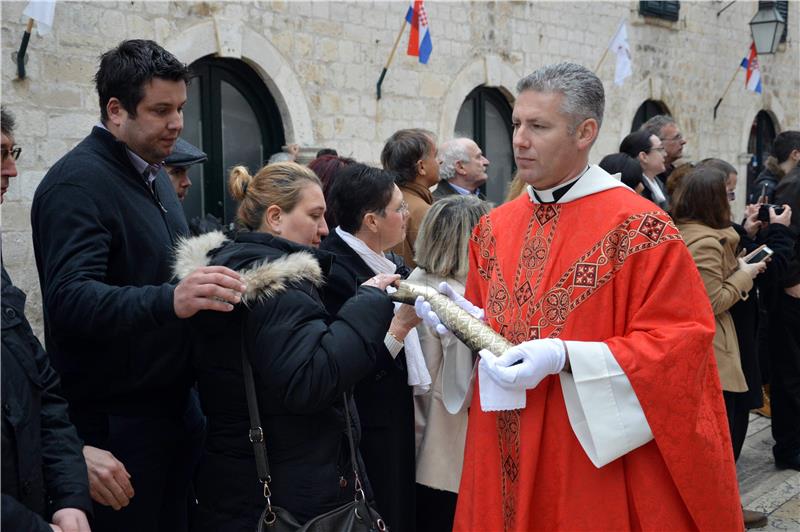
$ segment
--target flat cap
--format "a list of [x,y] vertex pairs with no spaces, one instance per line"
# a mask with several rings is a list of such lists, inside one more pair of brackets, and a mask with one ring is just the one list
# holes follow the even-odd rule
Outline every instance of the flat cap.
[[184,167],[189,166],[206,161],[208,157],[203,151],[181,138],[178,138],[172,153],[164,160],[164,165],[169,166],[173,166]]

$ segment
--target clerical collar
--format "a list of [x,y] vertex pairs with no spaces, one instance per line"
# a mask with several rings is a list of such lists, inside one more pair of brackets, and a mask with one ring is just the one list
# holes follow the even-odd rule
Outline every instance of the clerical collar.
[[527,191],[530,198],[531,202],[545,204],[558,202],[578,181],[589,170],[590,166],[587,165],[586,169],[580,174],[569,181],[558,185],[552,188],[541,190],[534,189],[531,184],[527,186]]

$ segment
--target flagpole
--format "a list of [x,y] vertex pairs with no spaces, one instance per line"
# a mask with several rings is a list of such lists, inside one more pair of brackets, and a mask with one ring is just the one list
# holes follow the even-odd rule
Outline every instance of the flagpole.
[[743,67],[741,65],[737,65],[737,67],[722,95],[718,100],[713,109],[713,118],[716,119],[718,109],[727,93],[732,85],[735,79],[739,72],[739,69]]
[[34,22],[34,18],[29,18],[26,29],[23,35],[22,41],[17,56],[17,63],[18,79],[25,79],[26,75],[25,68],[25,58],[26,52],[33,26]]
[[403,23],[394,43],[394,45],[389,55],[387,62],[383,68],[376,86],[377,92],[377,99],[380,100],[381,98],[381,87],[388,69],[393,59],[396,49],[403,34],[406,26],[408,22],[404,16]]
[[624,22],[624,17],[623,17],[617,27],[611,38],[608,43],[608,44],[605,48],[604,52],[594,70],[595,74],[597,74],[609,51],[611,44],[614,40],[619,32],[620,28]]

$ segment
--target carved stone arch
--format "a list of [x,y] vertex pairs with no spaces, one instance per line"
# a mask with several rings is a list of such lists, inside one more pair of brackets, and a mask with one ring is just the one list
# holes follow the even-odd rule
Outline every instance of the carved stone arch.
[[208,55],[213,55],[243,60],[257,72],[269,90],[279,109],[287,141],[307,145],[314,145],[314,133],[310,110],[303,88],[291,65],[273,45],[268,39],[245,26],[241,20],[216,18],[193,26],[165,40],[165,48],[169,50],[177,57],[188,64]]
[[616,145],[629,133],[633,119],[642,103],[649,99],[659,102],[665,105],[677,123],[681,123],[681,118],[678,111],[679,107],[673,104],[676,100],[669,88],[669,84],[657,74],[652,74],[631,87],[625,87],[622,110],[617,117],[613,130],[621,132],[621,136]]
[[[760,111],[764,111],[768,113],[772,119],[775,126],[776,134],[782,132],[782,126],[786,120],[786,115],[779,98],[772,96],[773,97],[755,98],[748,98],[749,102],[746,103],[746,109],[741,126],[738,145],[740,148],[740,159],[743,159],[748,153],[748,149],[749,139],[753,122]],[[748,160],[743,164],[747,164]]]
[[440,118],[438,136],[443,140],[453,135],[459,111],[466,97],[477,87],[483,85],[499,89],[513,107],[514,100],[513,89],[521,77],[510,64],[497,55],[491,54],[481,58],[475,58],[461,69],[451,83],[443,103],[443,110]]

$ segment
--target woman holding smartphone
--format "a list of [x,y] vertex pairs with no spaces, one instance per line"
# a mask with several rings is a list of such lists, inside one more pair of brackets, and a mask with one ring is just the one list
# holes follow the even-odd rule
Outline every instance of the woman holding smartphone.
[[[740,301],[746,300],[756,277],[766,269],[766,261],[750,263],[741,258],[737,259],[740,238],[731,221],[731,213],[726,184],[728,177],[724,172],[709,165],[700,165],[685,177],[674,198],[672,215],[695,261],[705,286],[716,320],[714,347],[731,435],[743,433],[741,425],[747,423],[747,410],[741,412],[741,405],[746,404],[735,399],[749,389],[742,367],[738,337],[730,309]],[[746,522],[748,516],[742,516]]]

